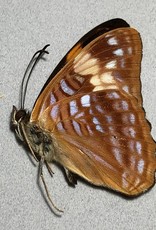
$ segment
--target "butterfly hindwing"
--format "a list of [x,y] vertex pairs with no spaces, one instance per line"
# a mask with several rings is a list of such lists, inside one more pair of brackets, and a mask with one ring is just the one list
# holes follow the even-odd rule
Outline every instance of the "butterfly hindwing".
[[[151,170],[151,166],[155,160],[153,155],[153,162],[150,162],[150,153],[153,152],[155,147],[151,136],[147,137],[150,132],[150,129],[145,119],[144,112],[138,105],[137,100],[128,99],[117,90],[107,90],[105,91],[93,92],[84,96],[75,97],[70,102],[67,100],[47,109],[41,120],[50,120],[49,117],[46,118],[45,114],[51,114],[55,123],[52,128],[53,131],[52,136],[58,141],[60,150],[61,148],[63,153],[57,159],[62,165],[71,171],[80,175],[89,181],[97,185],[104,185],[108,187],[112,187],[116,190],[133,195],[142,191],[148,184],[141,184],[146,178],[147,178],[148,183],[153,181],[153,175]],[[50,128],[53,122],[46,122],[46,129]],[[145,156],[149,160],[147,165],[143,160]],[[137,188],[136,184],[140,184],[142,185]]]

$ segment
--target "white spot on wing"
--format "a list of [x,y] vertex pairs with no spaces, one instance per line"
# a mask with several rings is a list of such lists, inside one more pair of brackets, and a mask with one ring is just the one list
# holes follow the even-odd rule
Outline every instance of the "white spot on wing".
[[50,96],[50,103],[52,104],[56,102],[56,99],[53,93],[51,93]]
[[96,125],[96,130],[101,132],[104,133],[104,131],[102,127],[100,126],[102,125]]
[[90,107],[90,96],[89,95],[85,95],[81,97],[81,103],[83,107]]
[[141,154],[142,150],[142,146],[140,142],[138,140],[136,143],[136,149],[138,154]]
[[118,43],[116,38],[114,37],[113,37],[109,39],[108,42],[109,45],[117,45]]
[[127,109],[128,111],[128,103],[126,101],[122,101],[121,103],[122,105],[122,109],[126,111]]
[[89,112],[89,114],[94,115],[93,111],[90,107]]
[[94,91],[97,91],[105,89],[115,89],[117,88],[116,83],[113,76],[112,77],[112,72],[107,72],[100,75],[101,76],[96,75],[94,76],[90,79],[90,83],[96,87],[92,90]]
[[50,114],[53,119],[55,120],[58,116],[59,107],[60,106],[56,105],[52,107],[51,112]]
[[129,116],[129,119],[132,124],[136,123],[135,122],[135,115],[131,113]]
[[116,60],[113,60],[109,62],[105,65],[105,68],[109,69],[116,68],[116,63],[117,65]]
[[138,161],[138,166],[137,164],[138,171],[141,175],[142,174],[144,169],[144,161],[142,159]]
[[95,86],[97,86],[101,84],[101,82],[98,75],[94,75],[96,76],[91,77],[90,82],[92,84]]
[[84,116],[84,112],[82,112],[78,113],[75,117],[76,119],[80,118]]
[[121,88],[127,93],[129,93],[129,87],[126,85]]
[[58,122],[60,123],[56,123],[58,124],[56,125],[59,131],[65,131],[63,127],[61,122]]
[[121,166],[122,162],[122,156],[119,150],[120,149],[114,148],[113,149],[114,156]]
[[93,117],[93,123],[96,124],[100,124],[100,123],[96,117]]
[[116,55],[119,56],[123,56],[123,49],[119,48],[121,49],[118,49],[112,52]]
[[75,101],[70,101],[70,114],[71,116],[75,115],[78,111],[77,104],[76,106],[76,101],[74,100]]
[[119,99],[120,97],[118,93],[116,92],[112,92],[108,94],[107,93],[107,97],[111,99]]
[[105,72],[107,73],[103,73],[100,77],[100,79],[103,83],[110,84],[114,84],[115,82],[113,75],[112,77],[112,72]]
[[131,127],[130,126],[129,130],[128,130],[131,137],[135,138],[136,133],[134,129]]
[[72,95],[76,92],[74,90],[69,87],[66,83],[64,79],[63,78],[60,82],[61,89],[64,90],[62,91],[69,95]]
[[128,109],[128,103],[125,101],[116,101],[113,105],[114,109],[117,110],[122,110],[127,111]]
[[80,126],[77,122],[73,120],[74,121],[72,121],[75,132],[79,135],[82,135],[81,131]]

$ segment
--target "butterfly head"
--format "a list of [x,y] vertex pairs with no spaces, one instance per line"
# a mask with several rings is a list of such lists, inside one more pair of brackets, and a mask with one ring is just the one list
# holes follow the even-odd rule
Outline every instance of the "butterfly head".
[[26,143],[28,146],[34,158],[38,161],[40,158],[38,153],[39,151],[40,145],[43,141],[43,139],[40,134],[42,131],[34,124],[30,122],[30,113],[25,109],[25,100],[27,89],[28,83],[35,66],[36,66],[37,62],[41,59],[44,54],[47,53],[46,48],[50,45],[48,44],[40,50],[35,53],[29,63],[24,74],[22,81],[21,88],[21,92],[20,109],[17,109],[14,105],[13,107],[11,117],[11,126],[15,132],[17,136],[21,141]]
[[35,158],[36,161],[40,161],[41,158],[44,158],[45,160],[49,160],[53,158],[54,156],[54,148],[52,139],[50,135],[47,131],[45,131],[35,123],[34,122],[30,122],[30,113],[27,111],[23,109],[19,109],[19,111],[14,105],[13,107],[11,119],[11,126],[15,132],[17,137],[23,142],[27,145],[30,150],[31,155]]
[[14,106],[13,106],[11,118],[11,128],[12,126],[18,138],[22,141],[24,141],[24,135],[22,129],[22,124],[24,124],[28,123],[30,115],[29,112],[23,109],[19,109],[19,110]]

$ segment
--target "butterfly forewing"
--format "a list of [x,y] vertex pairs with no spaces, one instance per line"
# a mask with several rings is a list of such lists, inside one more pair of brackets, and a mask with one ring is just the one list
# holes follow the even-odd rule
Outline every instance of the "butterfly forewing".
[[[49,83],[55,76],[65,65],[67,63],[79,54],[83,48],[96,38],[103,34],[107,32],[118,28],[129,27],[129,24],[124,20],[119,18],[115,18],[105,22],[97,26],[90,31],[81,38],[69,51],[62,59],[53,71],[52,73],[43,87],[39,95],[40,96],[44,90],[45,88]],[[37,99],[36,102],[38,99],[37,97]]]
[[155,159],[153,152],[155,151],[155,143],[150,134],[150,127],[145,118],[144,110],[142,108],[142,100],[140,90],[140,79],[139,79],[142,50],[140,37],[137,31],[131,28],[119,28],[100,35],[88,44],[76,55],[71,55],[67,63],[48,84],[40,95],[35,105],[31,115],[30,121],[38,123],[42,129],[49,131],[59,150],[55,160],[61,163],[64,167],[88,180],[93,184],[106,186],[113,189],[129,195],[133,195],[138,194],[150,187],[154,183]]
[[57,75],[56,77],[51,80],[38,99],[35,105],[35,107],[32,113],[32,119],[38,119],[34,116],[39,116],[49,105],[59,101],[66,98],[66,97],[70,97],[78,93],[86,93],[111,88],[123,90],[132,94],[137,97],[139,101],[141,101],[140,90],[140,84],[139,77],[141,54],[141,44],[139,35],[134,29],[128,28],[122,29],[117,29],[100,36],[87,45],[80,53],[80,54],[68,63],[66,65]]

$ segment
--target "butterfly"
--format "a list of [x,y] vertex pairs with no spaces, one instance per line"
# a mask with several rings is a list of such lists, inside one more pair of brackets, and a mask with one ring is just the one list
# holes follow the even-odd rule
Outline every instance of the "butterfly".
[[[33,57],[29,64],[22,82],[21,103],[20,110],[13,106],[11,122],[15,132],[20,139],[28,146],[31,154],[39,164],[40,170],[40,177],[45,189],[49,200],[54,207],[59,210],[52,201],[49,194],[43,175],[42,167],[45,164],[51,175],[53,173],[50,165],[53,161],[59,163],[64,169],[70,183],[76,184],[78,175],[92,184],[105,187],[128,196],[136,196],[144,192],[153,186],[155,180],[154,176],[156,168],[156,158],[155,156],[156,144],[150,133],[151,129],[150,123],[146,119],[142,101],[141,90],[140,73],[142,53],[142,43],[139,33],[134,29],[130,27],[128,23],[121,19],[112,19],[97,26],[80,39],[64,57],[52,73],[42,89],[30,113],[24,107],[24,103],[26,91],[29,79],[34,67],[39,60],[46,52],[47,46],[37,52]],[[25,77],[29,71],[28,78]],[[30,65],[32,67],[29,73]]]

